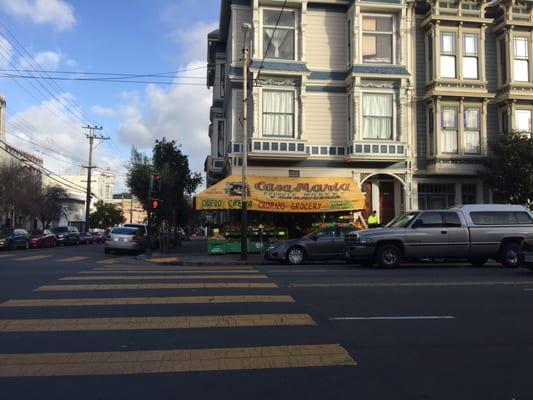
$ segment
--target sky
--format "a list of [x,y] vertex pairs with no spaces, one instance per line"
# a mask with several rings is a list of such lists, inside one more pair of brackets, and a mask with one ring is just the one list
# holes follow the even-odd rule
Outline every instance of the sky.
[[[149,154],[156,138],[175,139],[181,146],[182,152],[188,155],[191,170],[203,173],[203,163],[209,152],[208,126],[212,92],[206,87],[207,33],[218,27],[220,0],[0,0],[0,93],[7,101],[7,142],[43,157],[45,167],[59,174],[77,174],[87,162],[89,145],[82,125],[96,125],[104,127],[99,133],[111,139],[96,144],[93,156],[95,165],[100,168],[109,168],[116,173],[114,193],[125,191],[124,177],[132,146]],[[140,77],[135,79],[144,83],[71,80],[77,79],[118,77],[114,75],[99,75],[95,73],[150,75],[166,73],[167,77]],[[26,76],[36,74],[35,70],[43,71],[40,76],[68,78],[64,80],[30,79]]]

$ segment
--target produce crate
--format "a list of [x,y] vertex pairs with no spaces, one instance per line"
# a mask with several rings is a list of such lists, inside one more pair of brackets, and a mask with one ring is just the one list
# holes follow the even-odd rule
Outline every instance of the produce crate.
[[225,240],[213,239],[209,239],[207,242],[207,251],[209,255],[216,254],[225,254],[225,244],[226,244]]

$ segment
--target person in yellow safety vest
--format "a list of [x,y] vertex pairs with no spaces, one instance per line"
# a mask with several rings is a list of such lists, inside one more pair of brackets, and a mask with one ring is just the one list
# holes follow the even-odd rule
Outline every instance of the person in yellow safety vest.
[[373,210],[371,215],[368,218],[368,227],[371,228],[379,227],[380,225],[380,219],[375,210]]

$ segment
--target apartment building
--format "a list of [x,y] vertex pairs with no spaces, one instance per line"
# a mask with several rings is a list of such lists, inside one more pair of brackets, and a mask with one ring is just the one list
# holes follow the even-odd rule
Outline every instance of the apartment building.
[[366,211],[377,209],[383,221],[389,220],[403,210],[446,207],[458,204],[491,201],[490,193],[481,176],[489,142],[500,133],[513,129],[530,129],[532,107],[530,54],[533,40],[531,2],[509,0],[487,1],[393,0],[292,0],[221,0],[220,27],[208,35],[208,87],[213,88],[209,133],[212,146],[205,167],[208,187],[227,175],[241,175],[243,136],[242,49],[244,45],[243,23],[252,26],[247,42],[251,57],[248,102],[248,175],[295,177],[351,177],[367,195]]

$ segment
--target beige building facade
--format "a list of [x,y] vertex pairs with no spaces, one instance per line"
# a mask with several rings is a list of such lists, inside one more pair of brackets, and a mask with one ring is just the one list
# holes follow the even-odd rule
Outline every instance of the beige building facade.
[[375,208],[385,222],[402,211],[420,208],[436,208],[491,201],[490,190],[482,181],[483,161],[489,150],[488,143],[505,130],[530,128],[532,107],[531,86],[532,66],[530,60],[532,37],[531,3],[500,0],[490,4],[483,1],[331,0],[327,1],[221,0],[220,28],[208,35],[208,86],[214,90],[210,117],[211,154],[207,157],[205,167],[208,186],[227,176],[241,174],[243,128],[242,53],[245,37],[243,23],[252,25],[246,41],[251,58],[248,100],[248,174],[262,176],[351,177],[367,195],[367,212]]

